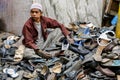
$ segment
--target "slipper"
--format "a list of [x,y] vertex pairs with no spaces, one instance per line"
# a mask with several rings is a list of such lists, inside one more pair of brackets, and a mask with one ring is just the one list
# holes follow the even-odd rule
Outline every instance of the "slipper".
[[19,76],[19,74],[15,72],[15,70],[11,68],[5,68],[4,67],[3,72],[9,75],[10,77],[15,78]]
[[22,60],[23,59],[23,55],[25,47],[22,45],[20,45],[18,49],[15,51],[14,60],[16,62],[18,62]]

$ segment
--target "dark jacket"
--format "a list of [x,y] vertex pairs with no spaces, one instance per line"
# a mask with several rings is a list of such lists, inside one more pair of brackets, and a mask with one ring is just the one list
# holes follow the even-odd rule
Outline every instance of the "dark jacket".
[[[38,33],[37,30],[34,25],[32,18],[29,18],[25,24],[24,24],[23,28],[22,33],[24,37],[23,41],[22,41],[25,46],[33,49],[38,49],[38,48],[35,43],[35,41],[36,41],[38,37]],[[61,24],[56,21],[56,20],[42,16],[41,17],[41,21],[42,33],[44,40],[46,40],[48,35],[47,30],[47,28],[60,28],[62,32],[64,35],[65,36],[67,36],[69,33],[69,31],[64,27],[65,26]]]

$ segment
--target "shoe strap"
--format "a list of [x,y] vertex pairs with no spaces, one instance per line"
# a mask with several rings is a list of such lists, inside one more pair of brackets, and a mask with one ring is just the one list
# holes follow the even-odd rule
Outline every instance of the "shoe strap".
[[102,46],[106,46],[110,44],[112,41],[111,39],[107,44],[101,44],[100,42],[100,38],[97,38],[97,41],[98,45]]

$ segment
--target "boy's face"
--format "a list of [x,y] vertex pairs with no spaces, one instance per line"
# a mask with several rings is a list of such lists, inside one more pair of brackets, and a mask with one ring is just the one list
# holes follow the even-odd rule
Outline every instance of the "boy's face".
[[31,10],[30,14],[32,18],[36,21],[39,19],[40,19],[41,15],[42,17],[42,12],[38,9],[35,8]]

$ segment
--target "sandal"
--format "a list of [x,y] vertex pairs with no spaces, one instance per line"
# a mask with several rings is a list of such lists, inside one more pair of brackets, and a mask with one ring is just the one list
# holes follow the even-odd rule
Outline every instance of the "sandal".
[[93,56],[96,61],[102,61],[102,57],[101,54],[104,48],[111,43],[113,38],[115,38],[115,33],[112,31],[106,31],[100,35],[98,39],[97,37],[97,42],[99,46],[98,47],[96,52]]
[[18,46],[20,47],[15,51],[14,61],[17,62],[21,61],[23,59],[23,55],[25,47],[22,45]]
[[[106,47],[106,45],[103,45],[103,44],[108,44],[108,41],[103,39],[100,42],[100,43],[95,54],[93,55],[93,57],[95,59],[95,61],[102,61],[102,57],[101,54],[103,50]],[[102,44],[102,45],[101,45]]]

